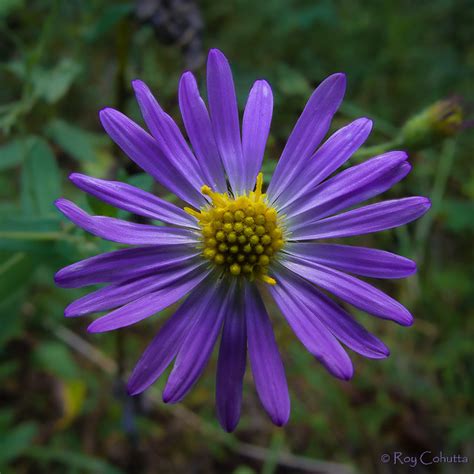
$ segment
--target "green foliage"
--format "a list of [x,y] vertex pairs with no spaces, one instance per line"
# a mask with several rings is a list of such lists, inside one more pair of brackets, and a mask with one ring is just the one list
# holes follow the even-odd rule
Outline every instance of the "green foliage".
[[39,369],[53,374],[63,380],[71,379],[77,377],[78,373],[77,365],[76,364],[67,348],[62,343],[55,341],[48,341],[41,344],[36,350],[33,356],[33,362]]
[[20,78],[31,81],[34,96],[44,100],[49,104],[53,104],[59,100],[65,95],[80,72],[80,66],[72,60],[65,58],[53,67],[48,69],[40,67],[31,71],[29,79],[27,76],[28,71],[21,71]]
[[72,451],[68,452],[61,449],[47,448],[30,448],[27,452],[27,456],[44,469],[52,463],[59,464],[68,470],[68,472],[75,471],[93,474],[121,474],[123,471],[112,466],[103,460],[88,456]]
[[27,136],[27,138],[13,140],[0,147],[0,155],[1,159],[0,164],[0,171],[3,171],[21,164],[23,161],[27,152],[31,145],[31,144]]
[[[54,208],[53,202],[62,194],[94,213],[133,219],[129,213],[118,211],[74,188],[67,178],[72,171],[127,182],[167,199],[175,199],[126,158],[103,133],[96,113],[105,106],[116,107],[142,123],[129,81],[138,77],[150,84],[164,110],[178,119],[177,85],[181,72],[188,67],[181,47],[193,33],[191,26],[174,45],[160,42],[164,32],[135,19],[135,2],[80,2],[4,0],[0,2],[0,353],[0,471],[49,473],[192,472],[247,474],[296,471],[278,466],[278,454],[287,451],[310,458],[345,463],[364,473],[380,473],[379,455],[396,450],[466,453],[474,438],[473,307],[474,174],[472,164],[473,135],[467,131],[443,142],[423,141],[421,148],[408,149],[413,172],[386,196],[427,195],[433,199],[432,212],[419,222],[401,230],[352,239],[350,243],[386,249],[417,259],[419,274],[401,282],[381,282],[377,285],[402,301],[416,316],[413,328],[399,328],[355,312],[355,316],[390,347],[393,355],[385,361],[366,360],[353,354],[357,374],[350,384],[336,381],[303,349],[273,307],[273,322],[288,374],[292,403],[292,421],[282,432],[272,427],[263,413],[253,389],[250,370],[245,378],[243,416],[235,437],[219,433],[213,410],[215,359],[185,403],[185,408],[150,404],[150,398],[132,402],[108,373],[116,362],[126,374],[170,311],[116,334],[86,336],[87,321],[63,320],[63,307],[86,291],[56,289],[53,278],[58,268],[118,246],[90,236],[65,221]],[[263,169],[267,184],[285,142],[312,89],[328,74],[341,70],[348,74],[348,94],[333,124],[334,129],[362,115],[375,119],[374,133],[357,160],[395,145],[406,120],[440,100],[457,94],[472,102],[474,4],[466,1],[392,2],[277,0],[271,2],[202,0],[199,4],[204,23],[204,48],[220,47],[232,61],[241,112],[253,80],[264,76],[271,83],[276,104]],[[267,447],[264,461],[241,456],[248,444]],[[204,63],[195,72],[201,87],[205,84]],[[83,339],[69,339],[60,331],[65,328]],[[87,342],[105,354],[97,355]],[[247,443],[237,450],[237,440]]]
[[5,301],[11,294],[20,289],[24,282],[28,280],[32,270],[32,264],[31,257],[24,252],[7,253],[3,251],[3,260],[0,266],[0,301]]
[[96,150],[97,146],[100,142],[100,137],[68,123],[60,119],[55,119],[50,123],[49,123],[45,130],[46,135],[50,138],[60,147],[72,157],[79,161],[92,161],[96,155]]
[[22,168],[20,201],[21,201],[22,214],[29,217],[46,216],[55,214],[52,203],[61,194],[61,186],[59,170],[54,154],[47,142],[40,138],[33,137],[27,147],[25,154],[25,159]]
[[32,422],[26,422],[14,427],[10,427],[7,436],[2,439],[2,449],[0,455],[0,466],[6,466],[8,462],[25,453],[30,446],[37,432],[38,428],[36,424]]

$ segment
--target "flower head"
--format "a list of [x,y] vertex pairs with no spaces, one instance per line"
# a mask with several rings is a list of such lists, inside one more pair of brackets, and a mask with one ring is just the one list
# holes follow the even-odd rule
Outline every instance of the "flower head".
[[274,257],[284,247],[284,241],[281,221],[276,210],[267,204],[265,197],[262,193],[263,175],[259,173],[255,190],[245,195],[231,197],[228,193],[220,193],[214,192],[206,185],[202,187],[202,192],[211,199],[210,205],[199,212],[188,208],[184,209],[189,213],[197,218],[202,231],[202,255],[227,273],[234,276],[244,275],[251,280],[258,279],[271,284],[275,284],[275,280],[267,275],[269,266]]
[[76,186],[108,203],[165,225],[139,224],[102,216],[91,216],[64,198],[55,204],[70,220],[94,235],[133,247],[102,254],[68,266],[57,273],[55,282],[62,287],[78,287],[103,283],[103,287],[73,302],[64,310],[67,317],[102,311],[110,311],[89,325],[90,332],[101,332],[128,326],[152,315],[187,296],[172,317],[162,326],[133,371],[128,386],[130,394],[139,394],[152,384],[174,360],[174,365],[162,395],[165,402],[180,402],[200,376],[221,333],[216,386],[217,412],[222,427],[231,432],[240,418],[242,385],[248,353],[255,383],[262,404],[274,423],[282,426],[289,418],[290,403],[284,370],[261,293],[268,292],[301,342],[334,376],[347,381],[353,376],[353,365],[341,343],[368,358],[384,358],[390,353],[383,343],[365,330],[351,315],[321,289],[370,314],[410,326],[413,317],[400,303],[354,275],[381,278],[402,278],[416,271],[414,261],[385,251],[331,243],[320,243],[321,239],[338,238],[376,232],[403,225],[423,215],[431,205],[425,197],[412,197],[353,207],[385,191],[406,176],[410,169],[405,152],[395,151],[381,155],[329,177],[366,141],[371,129],[371,121],[361,117],[338,131],[321,144],[345,92],[345,75],[330,75],[313,93],[289,137],[265,194],[260,170],[271,121],[273,102],[271,88],[263,79],[253,85],[244,110],[241,135],[236,97],[229,63],[219,50],[210,50],[207,71],[209,113],[191,73],[183,74],[179,87],[179,104],[192,151],[172,118],[166,114],[143,82],[132,82],[140,108],[150,134],[115,109],[105,109],[99,114],[105,130],[124,152],[154,178],[188,204],[183,209],[128,184],[97,179],[74,173],[70,178]]

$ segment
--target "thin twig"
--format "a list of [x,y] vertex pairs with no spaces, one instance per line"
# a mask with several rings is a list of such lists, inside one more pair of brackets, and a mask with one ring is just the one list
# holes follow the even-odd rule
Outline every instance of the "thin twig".
[[53,330],[56,336],[90,361],[101,368],[105,372],[110,375],[115,375],[117,372],[117,365],[115,362],[75,333],[64,326],[56,326]]
[[[169,412],[183,423],[207,435],[224,444],[237,454],[263,462],[274,455],[269,449],[251,444],[239,441],[233,435],[225,434],[182,405],[177,405]],[[59,339],[100,368],[110,376],[116,376],[118,372],[117,364],[109,357],[72,331],[60,325],[53,328],[53,332]],[[277,461],[279,465],[315,474],[354,474],[354,469],[348,465],[312,459],[287,452],[280,452],[277,456]],[[162,409],[161,395],[159,390],[153,387],[148,390],[147,395],[150,401],[158,408]]]
[[440,160],[439,160],[430,197],[432,202],[432,206],[431,210],[419,223],[416,230],[415,241],[416,239],[418,263],[421,263],[424,259],[427,247],[426,243],[430,235],[433,224],[438,216],[452,170],[455,157],[456,144],[456,140],[452,139],[444,142]]

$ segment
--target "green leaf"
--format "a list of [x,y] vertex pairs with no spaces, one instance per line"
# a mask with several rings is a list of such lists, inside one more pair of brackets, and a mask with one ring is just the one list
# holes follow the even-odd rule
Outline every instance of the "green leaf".
[[102,201],[94,196],[90,195],[86,195],[87,203],[91,210],[95,215],[98,215],[112,217],[118,217],[118,209],[115,207]]
[[31,422],[25,422],[6,431],[2,436],[2,448],[0,451],[0,465],[4,465],[8,462],[23,454],[30,446],[37,432],[37,427],[35,423]]
[[126,3],[124,4],[112,5],[103,9],[103,14],[91,29],[86,34],[86,39],[91,42],[93,42],[97,40],[115,27],[120,21],[133,12],[135,6],[131,3]]
[[151,192],[153,187],[154,182],[153,177],[146,173],[138,173],[133,175],[129,176],[124,179],[127,183],[133,186],[137,187],[146,191]]
[[457,444],[468,443],[474,438],[474,424],[471,418],[467,417],[460,417],[454,421],[452,428],[451,427],[450,443],[456,446]]
[[263,161],[263,162],[261,170],[263,174],[264,182],[266,184],[268,184],[274,172],[277,162],[276,160],[267,159]]
[[286,95],[298,96],[307,97],[311,92],[311,87],[308,81],[301,72],[286,65],[281,65],[279,72],[279,77],[277,83],[278,88],[282,93]]
[[61,220],[59,212],[58,210],[55,216],[50,216],[44,217],[19,215],[5,216],[0,223],[0,238],[9,233],[24,233],[28,236],[34,233],[40,235],[39,240],[48,240],[47,234],[55,235],[59,232]]
[[2,408],[0,411],[0,432],[5,432],[8,426],[13,423],[14,415],[14,411],[9,408]]
[[0,18],[5,17],[10,14],[15,10],[18,10],[19,8],[24,6],[24,0],[2,0],[0,3]]
[[69,380],[78,377],[77,365],[67,348],[62,344],[58,342],[52,342],[44,342],[37,347],[34,354],[34,363],[43,370],[57,376],[58,377],[63,380]]
[[19,369],[19,362],[15,361],[10,361],[6,362],[3,362],[0,366],[0,381],[2,381],[7,378],[12,377]]
[[15,337],[21,336],[23,329],[23,319],[17,316],[20,307],[24,299],[24,292],[28,287],[31,279],[34,273],[34,265],[33,258],[24,252],[9,253],[4,251],[0,253],[0,295],[0,322],[1,326],[0,337],[0,348],[4,347],[7,342]]
[[43,98],[47,103],[55,103],[65,95],[80,72],[81,68],[79,64],[68,58],[65,58],[52,69],[36,68],[31,75],[31,83],[32,81],[35,96]]
[[57,119],[50,122],[46,128],[46,133],[54,142],[75,159],[81,161],[90,161],[95,159],[96,155],[96,147],[101,140],[100,136],[84,130],[76,126],[70,124],[60,119]]
[[123,472],[102,460],[71,451],[67,451],[63,449],[53,448],[45,446],[33,446],[28,450],[27,455],[35,459],[38,463],[45,462],[52,462],[61,463],[71,468],[80,469],[80,472],[95,474],[119,474]]
[[0,249],[8,252],[23,251],[33,256],[39,256],[45,261],[50,261],[48,257],[56,255],[59,248],[51,243],[65,242],[66,235],[61,229],[62,220],[57,210],[56,212],[57,216],[52,217],[16,216],[3,216],[0,220]]
[[440,214],[445,221],[444,223],[447,228],[452,231],[457,232],[471,231],[474,230],[474,221],[472,217],[474,214],[474,203],[469,201],[464,201],[452,199],[446,199],[441,203]]
[[20,252],[16,252],[3,260],[3,252],[0,253],[0,257],[3,261],[0,265],[0,305],[4,300],[28,281],[31,276],[33,268],[33,263],[30,257],[26,253]]
[[[7,343],[13,339],[24,337],[24,321],[20,316],[19,311],[25,300],[25,286],[19,286],[16,291],[0,302],[0,321],[2,330],[0,332],[0,348],[3,352]],[[4,373],[4,370],[9,368],[2,363],[0,372]],[[24,281],[21,285],[25,285]]]
[[40,137],[36,137],[32,145],[29,149],[22,169],[21,202],[23,214],[36,216],[55,215],[54,200],[60,196],[60,173],[53,153],[47,142]]
[[30,254],[38,254],[47,255],[54,254],[55,250],[50,241],[58,241],[66,235],[60,231],[61,220],[59,216],[55,217],[33,217],[23,216],[13,217],[9,216],[4,218],[0,222],[0,249],[11,252],[16,250],[25,251]]
[[256,471],[251,468],[251,467],[241,465],[243,466],[238,466],[233,472],[232,474],[256,474]]
[[21,164],[29,152],[30,149],[34,142],[35,137],[31,136],[25,136],[27,137],[15,139],[5,144],[0,147],[0,172],[5,170]]

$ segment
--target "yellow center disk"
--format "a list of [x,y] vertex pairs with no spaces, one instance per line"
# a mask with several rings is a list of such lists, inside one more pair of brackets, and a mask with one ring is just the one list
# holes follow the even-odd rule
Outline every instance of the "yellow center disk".
[[185,207],[185,211],[197,218],[202,231],[203,247],[202,255],[234,276],[242,275],[252,280],[256,278],[275,285],[275,280],[267,275],[270,262],[277,252],[283,247],[284,243],[282,227],[276,210],[268,205],[265,201],[265,196],[262,192],[263,176],[259,172],[255,191],[245,195],[234,198],[225,193],[215,193],[207,186],[202,186],[202,193],[210,197],[212,203],[199,212]]

